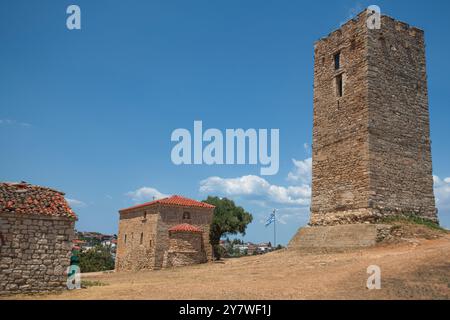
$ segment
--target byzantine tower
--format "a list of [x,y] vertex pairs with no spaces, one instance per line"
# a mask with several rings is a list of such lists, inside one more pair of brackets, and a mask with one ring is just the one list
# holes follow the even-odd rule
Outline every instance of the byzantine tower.
[[425,56],[424,31],[383,15],[381,19],[381,29],[371,29],[366,25],[370,12],[364,11],[337,30],[315,43],[314,82],[314,105],[312,190],[310,226],[368,223],[375,223],[385,215],[413,214],[438,223],[433,188],[426,67]]

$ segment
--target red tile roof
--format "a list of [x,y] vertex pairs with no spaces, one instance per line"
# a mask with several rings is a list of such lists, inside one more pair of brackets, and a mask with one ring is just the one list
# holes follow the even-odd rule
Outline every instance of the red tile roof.
[[149,202],[141,204],[120,210],[120,212],[123,212],[144,207],[153,205],[158,204],[173,206],[197,207],[208,208],[215,208],[215,206],[202,202],[191,199],[176,195],[173,195],[173,196],[161,199],[156,200]]
[[0,183],[0,214],[7,213],[41,215],[65,217],[77,219],[77,217],[68,204],[64,197],[64,193],[48,188],[29,184],[25,182],[15,183],[3,182],[5,183]]
[[185,223],[184,224],[180,224],[170,228],[168,231],[171,232],[187,232],[202,233],[202,230],[199,228],[195,226]]

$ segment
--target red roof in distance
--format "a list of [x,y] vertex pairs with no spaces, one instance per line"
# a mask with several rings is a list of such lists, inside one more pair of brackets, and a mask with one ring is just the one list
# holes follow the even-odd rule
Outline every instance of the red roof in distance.
[[180,224],[170,228],[168,231],[171,232],[187,232],[202,233],[202,230],[199,228],[195,226],[185,223],[184,224]]
[[130,207],[129,208],[121,209],[120,212],[123,212],[144,207],[158,204],[176,206],[196,207],[209,208],[215,208],[215,206],[202,202],[191,199],[176,195],[173,195],[173,196],[161,199],[156,200],[141,204]]

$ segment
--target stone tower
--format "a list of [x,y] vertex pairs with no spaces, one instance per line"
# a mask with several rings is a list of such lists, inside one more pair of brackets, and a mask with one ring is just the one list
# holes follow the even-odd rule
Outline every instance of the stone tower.
[[312,196],[310,225],[315,226],[377,222],[379,217],[396,214],[413,214],[437,222],[433,184],[425,54],[424,31],[382,15],[380,29],[369,29],[366,23],[370,13],[365,11],[315,44]]

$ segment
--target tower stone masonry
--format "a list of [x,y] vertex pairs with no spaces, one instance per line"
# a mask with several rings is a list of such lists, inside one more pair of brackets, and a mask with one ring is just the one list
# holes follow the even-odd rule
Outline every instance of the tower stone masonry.
[[429,116],[424,35],[423,31],[387,16],[381,16],[381,29],[369,29],[366,24],[369,12],[364,11],[331,34],[315,43],[314,80],[314,105],[312,191],[310,225],[315,226],[364,223],[376,223],[382,217],[390,215],[411,214],[438,222],[433,187]]

